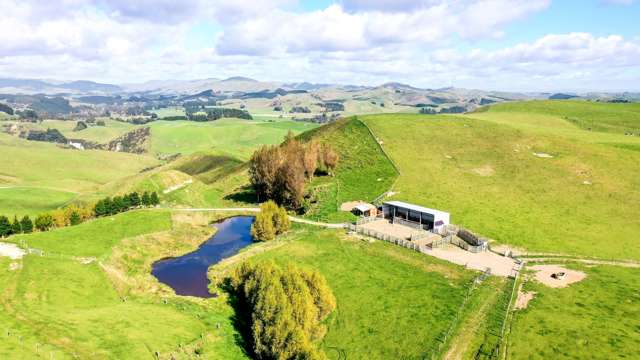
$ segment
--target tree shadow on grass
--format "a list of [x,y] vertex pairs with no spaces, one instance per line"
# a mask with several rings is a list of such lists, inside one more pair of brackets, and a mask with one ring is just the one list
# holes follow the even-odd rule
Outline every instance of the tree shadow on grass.
[[235,191],[231,194],[225,195],[224,199],[238,203],[250,204],[252,205],[258,203],[258,199],[253,189],[250,185],[245,185]]
[[229,295],[227,303],[234,309],[234,315],[230,318],[233,326],[237,332],[234,336],[234,341],[243,351],[249,358],[255,359],[254,346],[251,330],[251,311],[244,298],[237,293],[231,285],[230,281],[227,277],[219,286],[220,289],[224,291]]

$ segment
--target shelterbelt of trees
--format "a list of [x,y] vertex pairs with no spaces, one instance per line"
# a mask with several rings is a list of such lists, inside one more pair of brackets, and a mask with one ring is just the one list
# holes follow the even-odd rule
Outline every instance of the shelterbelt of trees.
[[337,166],[339,159],[338,153],[328,144],[321,144],[314,140],[307,143],[301,143],[290,131],[281,145],[265,146],[254,152],[251,158],[249,171],[251,184],[259,200],[273,200],[278,204],[294,210],[300,210],[304,208],[305,185],[317,174],[324,174],[331,175]]
[[138,192],[133,192],[122,196],[108,197],[100,200],[94,205],[81,205],[73,204],[60,209],[40,214],[33,220],[28,216],[24,216],[20,221],[15,215],[12,223],[7,216],[0,216],[0,237],[5,237],[16,234],[25,233],[30,233],[35,230],[40,231],[47,231],[53,228],[57,228],[77,225],[92,218],[104,216],[112,215],[134,209],[155,206],[161,203],[156,192],[144,192],[141,196]]

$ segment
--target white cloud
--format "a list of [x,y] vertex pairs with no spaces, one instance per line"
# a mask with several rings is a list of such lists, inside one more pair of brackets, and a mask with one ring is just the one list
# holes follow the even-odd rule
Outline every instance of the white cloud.
[[[155,79],[221,77],[233,75],[244,75],[266,80],[332,82],[359,84],[377,84],[388,81],[401,81],[425,87],[437,87],[450,85],[485,88],[530,90],[570,84],[584,86],[617,86],[624,83],[631,84],[640,77],[640,39],[626,39],[616,35],[599,37],[586,33],[574,33],[543,36],[536,40],[493,50],[459,50],[471,44],[482,46],[485,40],[506,36],[507,26],[547,8],[551,0],[372,0],[343,0],[320,10],[302,11],[296,0],[253,1],[249,0],[193,0],[180,3],[166,0],[152,1],[63,0],[56,2],[3,0],[0,4],[3,20],[0,24],[0,77],[88,79],[113,82],[134,82]],[[200,22],[214,23],[220,30],[204,48],[186,46],[194,25]]]
[[[405,11],[384,11],[392,3],[384,1],[363,8],[368,11],[356,12],[345,11],[342,6],[335,4],[324,9],[302,14],[278,10],[273,11],[267,16],[249,17],[226,28],[218,43],[218,50],[223,54],[259,54],[283,52],[330,51],[353,51],[396,43],[435,44],[452,39],[456,36],[468,39],[499,36],[504,25],[546,8],[551,0],[468,0],[466,1],[445,2],[426,1],[418,2],[414,11],[406,11],[413,8],[397,7]],[[347,4],[352,9],[357,8],[352,4]],[[411,1],[402,0],[403,4]]]

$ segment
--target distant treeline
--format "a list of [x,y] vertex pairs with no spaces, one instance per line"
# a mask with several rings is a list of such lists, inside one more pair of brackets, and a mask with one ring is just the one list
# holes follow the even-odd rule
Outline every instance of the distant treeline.
[[204,108],[206,109],[201,109],[197,112],[187,112],[186,117],[187,115],[188,120],[200,122],[217,120],[221,118],[237,118],[251,120],[253,119],[251,115],[245,110],[230,108]]
[[4,112],[10,115],[13,115],[14,113],[14,109],[9,106],[3,103],[0,103],[0,112]]

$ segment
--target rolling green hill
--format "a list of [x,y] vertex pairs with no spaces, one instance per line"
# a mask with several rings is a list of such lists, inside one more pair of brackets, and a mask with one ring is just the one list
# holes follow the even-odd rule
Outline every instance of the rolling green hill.
[[159,121],[151,123],[151,153],[157,153],[172,154],[176,153],[191,154],[196,152],[217,149],[233,155],[240,159],[248,160],[253,151],[262,144],[279,144],[290,129],[297,133],[315,128],[315,124],[286,121],[273,123],[269,122],[250,121],[234,119],[222,119],[212,122],[166,121]]
[[552,100],[545,101],[510,102],[493,105],[488,108],[488,112],[492,114],[525,114],[558,117],[585,130],[622,134],[631,132],[640,137],[640,103],[606,103],[571,100],[562,101]]
[[[574,127],[570,132],[566,128],[568,123],[557,125],[561,131],[554,135],[550,130],[559,120],[550,121],[546,115],[542,116],[543,130],[531,130],[536,118],[532,114],[524,126],[519,122],[520,118],[501,111],[497,121],[491,121],[492,111],[461,116],[384,115],[362,117],[380,139],[402,173],[394,189],[396,198],[452,212],[452,222],[468,227],[500,242],[524,248],[530,251],[559,252],[593,256],[640,259],[640,249],[635,246],[636,235],[640,229],[640,223],[634,220],[640,216],[636,205],[640,200],[640,179],[632,170],[639,168],[640,160],[637,152],[610,146],[592,141],[596,134]],[[603,134],[607,142],[613,137],[617,141],[633,141],[637,139],[622,135]],[[589,137],[585,140],[575,132],[586,132]]]
[[28,141],[0,133],[0,152],[3,156],[0,165],[0,214],[15,215],[33,214],[60,206],[72,200],[79,194],[91,193],[104,184],[133,175],[148,167],[156,165],[158,161],[150,157],[130,154],[101,151],[76,151],[62,148],[50,143]]

